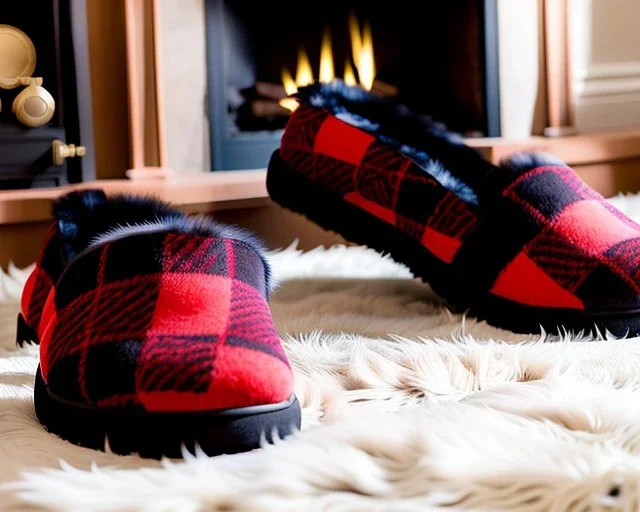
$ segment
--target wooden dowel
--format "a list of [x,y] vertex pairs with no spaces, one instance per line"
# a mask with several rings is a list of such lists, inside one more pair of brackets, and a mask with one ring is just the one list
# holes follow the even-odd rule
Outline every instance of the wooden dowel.
[[163,168],[167,167],[166,141],[165,134],[165,121],[163,100],[164,96],[164,88],[162,87],[163,79],[163,61],[162,56],[161,25],[161,9],[159,4],[159,0],[151,0],[152,4],[154,53],[153,52],[155,75],[155,94],[158,148],[158,156],[159,166]]
[[[128,103],[129,109],[130,155],[131,170],[143,170],[147,168],[167,168],[163,97],[160,4],[158,0],[124,0],[125,10],[125,23],[127,47]],[[139,174],[127,172],[131,176]]]
[[568,0],[543,0],[544,46],[546,77],[548,126],[545,130],[546,135],[555,136],[574,133],[570,67],[571,63],[569,42],[570,38]]
[[126,39],[128,96],[129,112],[129,124],[131,159],[130,164],[132,168],[144,167],[145,163],[144,149],[143,102],[142,98],[144,85],[139,66],[144,57],[143,42],[143,28],[140,22],[143,18],[141,13],[142,3],[136,0],[125,0],[125,21]]

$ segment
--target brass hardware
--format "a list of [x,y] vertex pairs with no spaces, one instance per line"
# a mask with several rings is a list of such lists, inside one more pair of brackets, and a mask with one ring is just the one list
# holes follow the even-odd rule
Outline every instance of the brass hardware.
[[0,87],[6,89],[12,89],[20,85],[22,77],[29,77],[33,74],[36,64],[36,50],[30,38],[23,32],[17,28],[6,24],[0,24]]
[[7,89],[13,89],[21,85],[26,87],[15,98],[12,105],[12,109],[20,123],[32,128],[45,125],[51,120],[55,111],[55,102],[52,96],[42,85],[42,77],[31,77],[36,67],[36,50],[30,38],[23,32],[17,28],[9,25],[0,24],[0,88]]
[[17,119],[23,124],[29,127],[37,127],[47,124],[52,118],[55,111],[55,101],[51,94],[42,86],[42,78],[38,77],[20,77],[19,82],[27,87],[17,95],[12,104],[12,110],[16,115]]
[[57,139],[52,142],[52,159],[54,165],[59,166],[63,164],[67,158],[81,157],[86,155],[86,148],[83,146],[77,146],[73,144],[67,144]]

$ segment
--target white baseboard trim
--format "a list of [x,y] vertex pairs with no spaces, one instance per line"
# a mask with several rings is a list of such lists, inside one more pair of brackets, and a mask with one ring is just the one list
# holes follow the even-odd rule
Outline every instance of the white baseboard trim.
[[640,61],[630,61],[626,62],[595,63],[590,65],[588,69],[576,72],[574,78],[575,80],[585,81],[601,79],[636,77],[640,77]]
[[588,69],[574,73],[573,87],[575,122],[576,127],[581,131],[592,131],[605,130],[640,125],[640,62],[620,62],[592,64]]
[[583,96],[576,98],[574,108],[575,127],[582,132],[587,132],[607,130],[635,126],[640,126],[640,91],[633,93],[618,93],[609,95]]

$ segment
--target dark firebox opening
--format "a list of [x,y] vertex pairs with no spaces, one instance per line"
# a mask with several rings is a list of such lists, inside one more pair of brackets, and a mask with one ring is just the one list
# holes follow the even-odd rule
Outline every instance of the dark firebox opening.
[[227,84],[237,93],[230,101],[232,111],[236,109],[237,126],[241,130],[278,129],[286,122],[287,112],[279,106],[274,95],[283,92],[281,74],[283,66],[295,76],[299,46],[305,48],[317,79],[323,32],[327,26],[331,30],[335,72],[342,78],[346,58],[352,61],[348,22],[350,13],[355,12],[361,24],[366,20],[371,24],[377,73],[377,79],[397,89],[399,99],[421,114],[430,116],[444,123],[452,130],[464,133],[483,133],[485,129],[483,23],[483,1],[423,2],[400,1],[384,2],[326,0],[316,6],[307,4],[303,12],[299,1],[284,0],[276,2],[233,1],[227,4],[248,45],[248,56],[253,59],[256,87],[254,83]]

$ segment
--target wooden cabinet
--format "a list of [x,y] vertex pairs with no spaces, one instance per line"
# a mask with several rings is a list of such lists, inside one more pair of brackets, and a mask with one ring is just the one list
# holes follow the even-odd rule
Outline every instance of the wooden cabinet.
[[[5,2],[0,12],[0,98],[2,105],[0,116],[0,189],[17,189],[49,187],[95,179],[93,160],[93,134],[87,40],[86,0],[22,0],[18,2]],[[58,158],[55,158],[54,143],[58,140]]]

